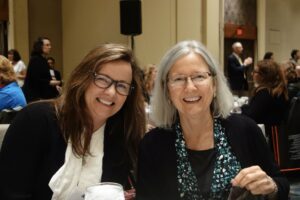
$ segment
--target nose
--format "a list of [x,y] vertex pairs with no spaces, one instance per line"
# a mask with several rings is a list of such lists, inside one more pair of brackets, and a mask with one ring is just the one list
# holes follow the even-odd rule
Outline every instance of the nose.
[[107,88],[104,90],[105,93],[111,95],[115,95],[117,91],[116,90],[115,83],[112,84]]
[[186,88],[192,88],[192,89],[196,88],[196,86],[190,77],[187,77],[186,82]]

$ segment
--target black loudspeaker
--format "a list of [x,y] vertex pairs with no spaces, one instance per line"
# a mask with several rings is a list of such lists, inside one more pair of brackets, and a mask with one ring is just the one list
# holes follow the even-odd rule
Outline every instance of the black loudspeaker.
[[138,35],[142,33],[141,16],[141,1],[139,0],[120,0],[120,14],[121,30],[121,34],[128,35]]

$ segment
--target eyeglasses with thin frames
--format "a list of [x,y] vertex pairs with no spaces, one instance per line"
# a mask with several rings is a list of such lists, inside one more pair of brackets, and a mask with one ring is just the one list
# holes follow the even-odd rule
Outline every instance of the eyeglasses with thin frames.
[[130,93],[134,88],[132,85],[124,81],[114,80],[110,77],[104,74],[98,74],[94,72],[93,71],[94,80],[94,84],[98,87],[103,89],[107,89],[108,88],[112,85],[114,85],[116,90],[118,94],[125,96],[128,96]]
[[198,72],[189,76],[180,74],[172,76],[168,78],[168,84],[172,87],[185,87],[187,84],[189,78],[193,83],[195,86],[199,86],[203,84],[212,76],[214,76],[209,72]]

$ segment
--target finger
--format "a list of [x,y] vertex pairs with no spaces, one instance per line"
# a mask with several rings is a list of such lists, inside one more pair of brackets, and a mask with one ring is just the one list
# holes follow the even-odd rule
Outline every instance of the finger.
[[255,195],[259,194],[264,195],[272,193],[274,189],[274,183],[273,179],[268,176],[266,176],[266,177],[257,181],[250,183],[246,186],[247,190],[251,191],[251,193]]
[[239,183],[241,187],[245,187],[251,183],[261,180],[267,177],[266,173],[264,171],[260,170],[246,174],[243,178],[244,179],[241,179],[240,183]]
[[[248,174],[256,173],[254,172],[259,171],[262,169],[258,166],[250,166],[252,167],[245,168],[240,171],[235,177],[232,181],[232,184],[235,186],[244,187],[246,183],[244,183],[246,182],[244,181],[249,182],[245,180],[249,180],[251,178],[253,178]],[[243,180],[243,185],[242,183]]]

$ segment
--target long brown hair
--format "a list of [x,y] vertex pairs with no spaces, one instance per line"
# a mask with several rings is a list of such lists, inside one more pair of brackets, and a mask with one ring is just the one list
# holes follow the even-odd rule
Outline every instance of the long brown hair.
[[[54,102],[62,133],[66,141],[71,141],[73,152],[79,156],[83,156],[90,153],[89,151],[90,143],[93,131],[93,123],[84,98],[86,89],[93,81],[93,77],[91,72],[97,72],[101,68],[102,64],[118,60],[122,60],[131,64],[132,70],[132,84],[134,88],[128,96],[122,108],[113,116],[108,119],[105,132],[109,131],[109,134],[124,134],[125,142],[125,146],[128,150],[128,154],[133,162],[136,163],[138,144],[145,132],[145,116],[143,99],[141,85],[141,80],[139,74],[139,69],[131,50],[124,45],[116,44],[104,44],[93,49],[88,53],[77,67],[72,72],[68,81],[65,86],[63,94]],[[113,127],[118,127],[117,129]]]
[[276,62],[271,60],[260,60],[262,61],[258,61],[257,65],[258,71],[254,72],[258,74],[257,84],[259,85],[254,91],[255,93],[264,88],[267,88],[272,96],[278,96],[283,95],[287,101],[288,97],[288,93],[286,85],[286,80],[283,71],[282,67]]

